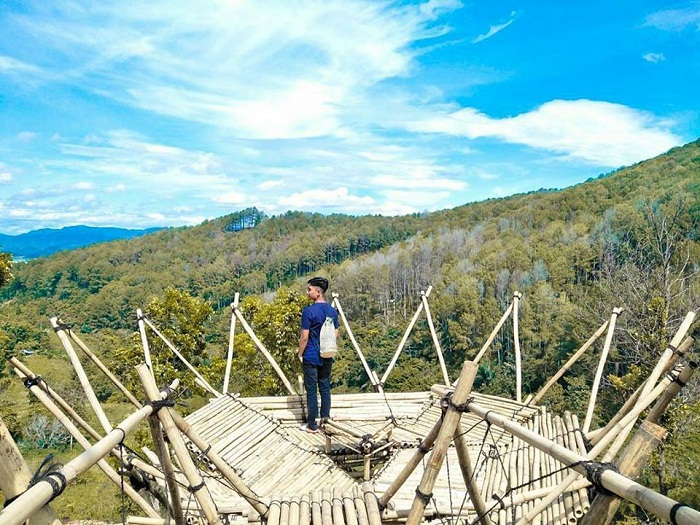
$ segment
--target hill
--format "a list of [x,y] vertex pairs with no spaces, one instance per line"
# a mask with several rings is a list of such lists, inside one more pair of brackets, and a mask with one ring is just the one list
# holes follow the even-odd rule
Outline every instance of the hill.
[[[421,299],[420,292],[433,287],[429,308],[451,377],[455,377],[464,359],[474,357],[517,291],[524,293],[519,312],[524,395],[535,392],[609,317],[613,307],[622,307],[601,388],[595,420],[606,420],[649,372],[687,312],[700,310],[700,140],[652,159],[561,191],[546,190],[470,204],[438,212],[397,217],[330,215],[295,212],[269,217],[252,208],[192,227],[163,230],[146,236],[66,251],[14,266],[14,281],[0,290],[0,352],[8,356],[34,352],[32,359],[61,364],[66,360],[47,319],[57,314],[87,341],[113,369],[128,375],[141,356],[134,312],[140,307],[156,318],[189,353],[212,384],[221,385],[233,295],[241,293],[241,310],[263,342],[290,375],[299,373],[294,355],[304,283],[312,273],[326,275],[339,295],[357,341],[372,369],[385,369]],[[682,407],[664,423],[673,431],[663,450],[664,458],[650,467],[649,477],[677,498],[700,493],[700,475],[687,458],[700,458],[700,390],[696,380],[688,385]],[[395,371],[384,384],[387,391],[421,390],[442,379],[427,321],[422,316],[408,339]],[[280,394],[283,389],[251,341],[237,331],[234,389],[248,395]],[[482,393],[513,397],[515,375],[512,336],[497,337],[481,362],[474,387]],[[594,353],[584,356],[542,401],[554,411],[584,413],[599,356]],[[341,338],[341,353],[334,366],[334,392],[366,391],[368,378],[347,337]],[[162,348],[161,360],[171,371],[185,378]],[[12,415],[15,430],[29,417],[29,411]],[[111,400],[114,393],[103,380],[100,396]],[[52,376],[63,365],[37,371]],[[697,339],[700,335],[697,321],[689,332]],[[76,388],[64,377],[63,392]]]
[[129,239],[155,232],[162,228],[152,228],[139,230],[108,227],[92,227],[80,225],[54,229],[40,229],[17,235],[10,235],[0,234],[0,250],[12,253],[15,260],[24,260],[47,256],[59,251],[71,250],[103,242],[107,242],[120,239]]

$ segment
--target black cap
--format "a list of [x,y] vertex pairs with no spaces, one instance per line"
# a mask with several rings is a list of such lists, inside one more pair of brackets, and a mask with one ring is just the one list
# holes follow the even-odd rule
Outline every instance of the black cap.
[[309,280],[308,279],[308,284],[318,287],[324,292],[328,289],[329,283],[327,279],[322,277],[314,277]]

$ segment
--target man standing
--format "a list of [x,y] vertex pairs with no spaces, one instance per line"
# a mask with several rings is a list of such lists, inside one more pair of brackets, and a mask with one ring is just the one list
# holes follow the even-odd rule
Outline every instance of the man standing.
[[304,308],[302,313],[301,328],[298,350],[298,356],[302,364],[307,401],[307,423],[302,425],[302,429],[312,433],[318,432],[317,418],[318,414],[317,388],[320,393],[321,401],[320,418],[324,420],[329,418],[331,405],[330,378],[333,359],[320,357],[320,336],[321,328],[327,317],[331,317],[334,323],[336,339],[338,335],[338,312],[325,301],[325,293],[328,288],[328,280],[322,277],[314,277],[307,282],[307,297],[314,303]]

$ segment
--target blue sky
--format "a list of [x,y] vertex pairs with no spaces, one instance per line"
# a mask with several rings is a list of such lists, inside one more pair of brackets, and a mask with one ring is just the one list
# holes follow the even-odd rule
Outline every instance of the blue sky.
[[240,0],[180,1],[2,0],[0,10],[0,233],[16,234],[35,229],[80,224],[134,228],[191,225],[254,205],[271,216],[289,210],[393,215],[450,208],[470,202],[543,188],[562,188],[657,155],[700,137],[700,1],[472,1],[442,0],[387,2],[355,0],[290,1]]

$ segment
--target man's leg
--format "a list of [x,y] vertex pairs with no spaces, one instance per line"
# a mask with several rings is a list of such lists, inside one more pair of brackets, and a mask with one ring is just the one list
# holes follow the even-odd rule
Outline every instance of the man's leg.
[[321,402],[321,408],[320,415],[322,419],[330,417],[331,403],[331,379],[332,359],[323,359],[323,365],[318,370],[318,387],[320,392]]
[[314,430],[318,428],[316,421],[318,414],[317,384],[318,380],[318,373],[319,367],[307,363],[303,363],[304,381],[307,403],[307,423],[309,429]]

